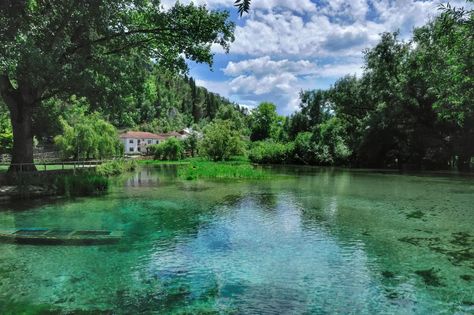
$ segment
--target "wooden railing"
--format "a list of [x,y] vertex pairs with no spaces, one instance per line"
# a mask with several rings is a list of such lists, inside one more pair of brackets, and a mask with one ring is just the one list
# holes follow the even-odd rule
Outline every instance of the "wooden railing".
[[35,166],[38,171],[46,171],[69,170],[73,170],[73,171],[81,169],[93,168],[106,162],[112,161],[112,158],[107,160],[94,160],[72,161],[54,161],[46,162],[24,163],[0,163],[0,170],[3,169],[5,170],[12,166],[16,167],[18,172],[27,172],[31,170],[31,166]]

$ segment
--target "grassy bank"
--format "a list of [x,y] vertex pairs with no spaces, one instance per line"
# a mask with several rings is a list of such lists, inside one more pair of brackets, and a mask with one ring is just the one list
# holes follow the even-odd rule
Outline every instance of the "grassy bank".
[[196,159],[188,160],[188,165],[182,165],[178,170],[178,176],[182,179],[188,180],[205,179],[264,179],[269,177],[263,170],[255,168],[249,161],[242,159],[223,162],[215,162]]

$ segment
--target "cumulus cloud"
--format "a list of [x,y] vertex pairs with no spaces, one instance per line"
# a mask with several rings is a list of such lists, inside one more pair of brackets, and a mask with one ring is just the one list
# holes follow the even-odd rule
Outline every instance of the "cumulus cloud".
[[259,58],[243,60],[238,62],[229,62],[223,70],[224,74],[231,76],[235,76],[250,73],[258,75],[262,75],[270,73],[278,73],[287,72],[299,75],[315,74],[317,70],[316,65],[310,61],[306,60],[291,61],[287,59],[279,60],[278,61],[272,60],[270,56],[264,56]]
[[[278,104],[280,113],[289,113],[297,108],[299,91],[303,89],[325,88],[342,76],[349,74],[361,75],[362,71],[362,49],[373,47],[379,40],[381,33],[399,31],[401,39],[408,39],[414,27],[421,26],[438,13],[439,0],[351,0],[254,0],[250,13],[237,21],[235,36],[236,40],[231,47],[230,55],[224,55],[221,46],[213,45],[213,51],[221,58],[227,61],[221,70],[226,80],[202,80],[203,85],[241,104],[253,106],[264,100],[272,101]],[[193,0],[198,4],[204,4],[211,8],[224,8],[233,10],[233,0]],[[466,6],[464,0],[449,1],[455,6]],[[174,4],[175,0],[162,0],[165,7]],[[191,0],[181,0],[183,4]]]

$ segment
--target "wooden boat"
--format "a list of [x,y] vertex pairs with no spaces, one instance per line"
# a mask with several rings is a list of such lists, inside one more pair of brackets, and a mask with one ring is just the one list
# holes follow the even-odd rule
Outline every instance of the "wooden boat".
[[33,228],[21,228],[19,229],[0,229],[0,241],[13,242],[23,244],[48,245],[98,245],[113,244],[119,242],[123,236],[123,231],[95,230],[83,230],[61,229]]

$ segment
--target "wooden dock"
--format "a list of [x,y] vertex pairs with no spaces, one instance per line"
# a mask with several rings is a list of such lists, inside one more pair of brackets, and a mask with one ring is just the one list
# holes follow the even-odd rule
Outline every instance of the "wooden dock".
[[33,228],[22,228],[20,229],[0,229],[0,241],[7,242],[11,242],[21,244],[48,245],[101,245],[114,244],[118,242],[123,238],[123,231],[95,230],[83,230],[61,229]]

